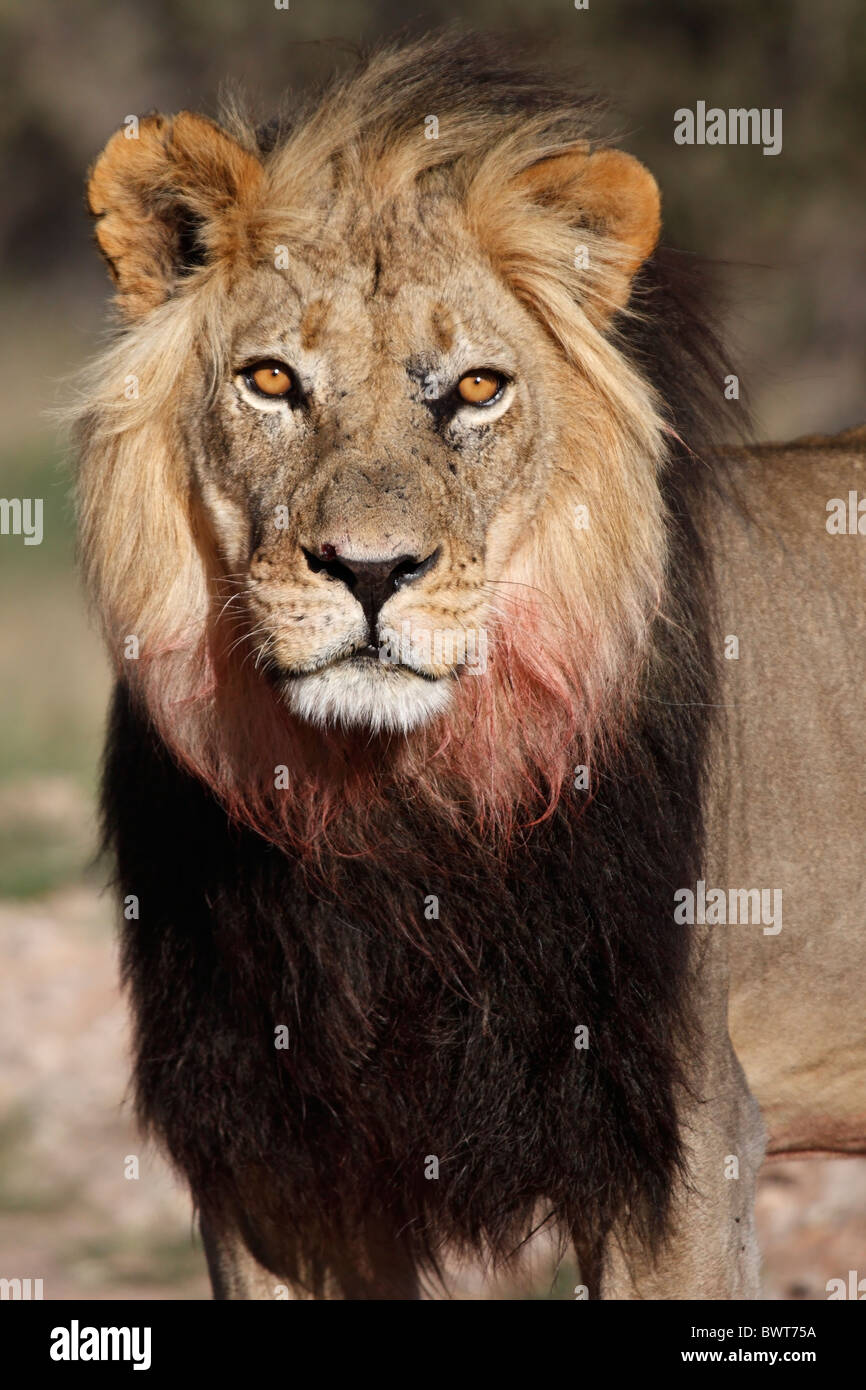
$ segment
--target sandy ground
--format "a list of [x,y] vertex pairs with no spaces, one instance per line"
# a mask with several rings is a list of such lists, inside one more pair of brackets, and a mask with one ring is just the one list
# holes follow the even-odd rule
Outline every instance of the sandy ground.
[[[188,1199],[159,1156],[144,1150],[134,1131],[125,1097],[127,1039],[124,1007],[117,990],[111,902],[90,886],[61,889],[37,902],[0,902],[0,1276],[42,1278],[45,1299],[195,1299],[209,1296],[200,1244],[192,1229]],[[856,1269],[866,1276],[866,1159],[775,1163],[762,1176],[758,1210],[764,1265],[765,1299],[823,1299],[827,1281]],[[551,1297],[549,1280],[522,1297]],[[468,1283],[456,1291],[459,1298],[479,1297],[478,1288]],[[567,1278],[558,1280],[552,1297],[569,1297]],[[126,1177],[132,1156],[139,1158],[139,1177]]]

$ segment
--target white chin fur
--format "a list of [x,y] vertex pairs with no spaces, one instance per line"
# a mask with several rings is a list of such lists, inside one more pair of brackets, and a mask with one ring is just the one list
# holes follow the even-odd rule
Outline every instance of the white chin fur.
[[370,732],[394,732],[404,734],[432,719],[448,707],[452,694],[452,681],[447,678],[430,681],[407,672],[371,662],[356,666],[345,663],[288,680],[283,687],[285,701],[293,712],[308,722],[321,727],[338,726],[364,729]]

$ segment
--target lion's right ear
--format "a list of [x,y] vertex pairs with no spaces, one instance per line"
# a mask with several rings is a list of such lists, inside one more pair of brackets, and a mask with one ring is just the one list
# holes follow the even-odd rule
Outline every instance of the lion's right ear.
[[96,221],[96,238],[117,286],[117,301],[123,316],[132,321],[165,301],[183,276],[200,264],[241,256],[249,246],[249,219],[259,195],[265,171],[259,159],[210,120],[184,111],[173,118],[153,114],[140,120],[131,139],[129,130],[118,131],[109,141],[90,173],[87,204]]

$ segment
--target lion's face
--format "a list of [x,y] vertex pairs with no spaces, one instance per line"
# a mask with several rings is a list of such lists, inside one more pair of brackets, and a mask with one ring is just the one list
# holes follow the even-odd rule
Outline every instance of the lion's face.
[[[116,133],[95,165],[88,190],[99,242],[116,281],[124,331],[101,363],[82,431],[79,507],[82,557],[121,676],[139,696],[165,743],[247,823],[310,844],[343,805],[359,837],[363,806],[392,786],[506,831],[521,800],[552,805],[571,772],[574,744],[615,737],[635,683],[666,563],[664,509],[658,483],[664,429],[651,390],[618,346],[615,319],[659,233],[659,195],[651,174],[624,152],[587,146],[578,112],[524,117],[521,100],[491,107],[473,85],[442,108],[438,140],[426,139],[423,102],[440,90],[389,84],[375,65],[269,147],[249,126],[229,131],[194,114],[143,118],[134,139]],[[128,636],[137,637],[140,660],[126,660]]]
[[312,722],[406,731],[446,708],[456,679],[485,678],[490,622],[505,564],[534,517],[555,463],[555,425],[566,376],[531,317],[478,256],[456,215],[414,207],[360,238],[356,221],[335,236],[332,214],[323,248],[289,257],[286,268],[256,270],[242,286],[231,324],[228,368],[216,399],[198,418],[192,443],[200,494],[228,576],[235,614],[247,618],[255,661],[270,673],[291,709]]

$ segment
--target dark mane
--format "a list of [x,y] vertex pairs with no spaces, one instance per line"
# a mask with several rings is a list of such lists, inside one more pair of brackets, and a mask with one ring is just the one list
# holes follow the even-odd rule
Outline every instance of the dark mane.
[[[344,132],[347,139],[375,140],[387,145],[416,130],[427,113],[458,118],[466,112],[482,118],[473,131],[475,153],[496,142],[504,127],[547,115],[550,137],[559,141],[585,137],[588,119],[599,115],[605,103],[589,91],[577,91],[570,79],[552,77],[548,66],[523,45],[519,54],[509,37],[447,29],[419,40],[404,42],[400,38],[366,49],[354,49],[354,61],[348,72],[339,71],[324,85],[296,95],[275,115],[253,127],[256,146],[266,154],[278,149],[324,105],[337,111],[345,103],[351,105],[357,119],[356,126]],[[383,84],[382,63],[387,63],[387,81]],[[462,152],[472,154],[469,144]]]

